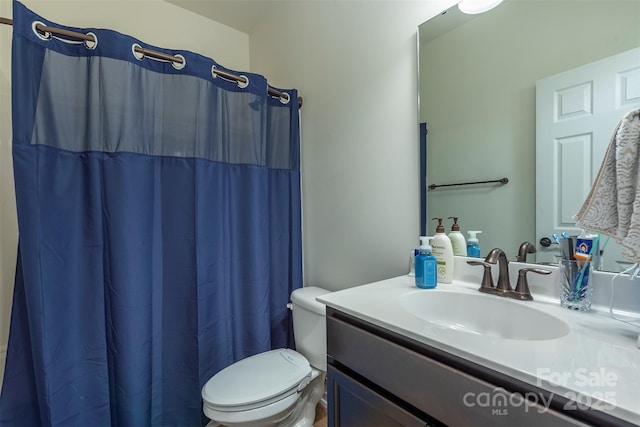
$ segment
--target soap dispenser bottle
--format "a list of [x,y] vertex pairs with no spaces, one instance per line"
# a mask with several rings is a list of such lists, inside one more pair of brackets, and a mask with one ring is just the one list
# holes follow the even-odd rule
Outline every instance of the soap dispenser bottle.
[[425,289],[435,288],[437,285],[437,259],[432,253],[432,249],[428,242],[432,237],[422,236],[420,238],[421,244],[419,249],[419,253],[415,258],[415,283],[417,287]]
[[478,239],[476,235],[482,232],[480,231],[468,231],[469,237],[467,244],[467,256],[472,257],[481,258],[481,252]]
[[454,261],[452,244],[450,239],[445,233],[445,229],[442,223],[442,218],[432,218],[438,221],[438,225],[436,228],[436,233],[431,240],[432,251],[437,260],[437,281],[440,283],[452,283],[454,271]]
[[449,217],[449,219],[453,219],[453,224],[451,228],[451,231],[448,236],[451,242],[452,247],[454,255],[463,256],[467,256],[466,239],[460,231],[460,227],[458,223],[458,217]]

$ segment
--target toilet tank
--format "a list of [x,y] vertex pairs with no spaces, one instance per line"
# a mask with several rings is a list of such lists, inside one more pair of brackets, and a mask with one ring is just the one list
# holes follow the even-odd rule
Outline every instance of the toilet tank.
[[315,297],[329,293],[330,291],[317,287],[310,287],[298,288],[292,292],[291,296],[294,334],[296,350],[307,358],[312,367],[326,372],[326,308],[324,304],[316,301]]

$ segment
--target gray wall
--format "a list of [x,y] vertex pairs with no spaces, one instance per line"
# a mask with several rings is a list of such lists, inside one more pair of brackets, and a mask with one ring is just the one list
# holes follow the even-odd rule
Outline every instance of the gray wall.
[[[437,184],[494,179],[508,176],[510,183],[504,186],[475,186],[429,191],[429,217],[459,216],[462,230],[482,230],[479,239],[484,254],[494,247],[502,247],[513,260],[521,241],[535,241],[535,85],[538,79],[636,47],[640,45],[640,1],[571,1],[507,0],[499,7],[420,47],[420,84],[421,120],[428,123],[428,182]],[[430,234],[435,232],[435,222],[430,221]]]

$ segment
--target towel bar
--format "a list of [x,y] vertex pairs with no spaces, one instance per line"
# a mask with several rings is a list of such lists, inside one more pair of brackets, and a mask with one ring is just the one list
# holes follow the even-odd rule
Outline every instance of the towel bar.
[[508,178],[504,177],[504,178],[493,180],[482,181],[468,182],[449,184],[442,184],[440,185],[432,184],[427,187],[431,190],[441,187],[449,187],[454,186],[471,185],[480,184],[495,183],[506,184],[509,182]]

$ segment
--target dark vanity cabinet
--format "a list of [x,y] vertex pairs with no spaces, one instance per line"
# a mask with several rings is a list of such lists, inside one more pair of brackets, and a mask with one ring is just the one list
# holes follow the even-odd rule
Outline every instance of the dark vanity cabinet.
[[329,426],[357,427],[372,426],[422,426],[439,425],[428,422],[426,418],[405,407],[395,399],[385,397],[384,392],[355,379],[355,378],[333,366],[329,366],[327,378],[328,383],[329,415]]
[[327,377],[328,425],[338,427],[417,426],[583,426],[587,425],[608,426],[631,425],[600,411],[589,410],[571,411],[564,410],[572,403],[566,399],[450,354],[331,308],[327,306],[327,335],[328,373]]

